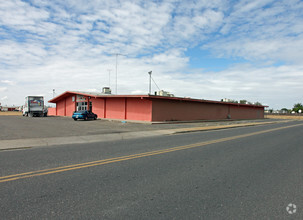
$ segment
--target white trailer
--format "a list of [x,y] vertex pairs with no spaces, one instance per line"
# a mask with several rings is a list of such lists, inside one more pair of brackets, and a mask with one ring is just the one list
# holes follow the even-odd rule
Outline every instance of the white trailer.
[[23,116],[27,116],[31,117],[36,116],[44,116],[44,100],[43,96],[27,96],[25,99],[25,104],[23,108]]

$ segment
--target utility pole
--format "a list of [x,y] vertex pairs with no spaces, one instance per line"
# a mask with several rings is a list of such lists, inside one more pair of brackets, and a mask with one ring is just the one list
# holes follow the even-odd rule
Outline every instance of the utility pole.
[[115,90],[116,96],[118,94],[117,89],[117,85],[118,81],[117,83],[118,79],[117,80],[118,76],[118,57],[119,55],[126,56],[123,54],[117,53],[113,54],[116,56],[116,86]]
[[151,95],[151,77],[152,71],[149,71],[148,74],[150,75],[149,80],[149,95]]
[[53,99],[55,96],[55,89],[53,89]]
[[110,87],[110,74],[112,70],[113,69],[108,69],[109,77],[109,89]]

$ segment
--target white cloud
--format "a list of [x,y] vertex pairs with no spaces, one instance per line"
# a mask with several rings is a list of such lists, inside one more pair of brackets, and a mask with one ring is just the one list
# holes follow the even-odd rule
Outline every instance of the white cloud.
[[7,87],[0,87],[0,92],[3,92],[7,90]]
[[9,97],[5,96],[0,99],[3,101],[5,101],[9,99],[7,98]]
[[31,6],[27,3],[19,0],[13,0],[9,1],[1,1],[0,4],[0,22],[3,24],[11,26],[25,30],[28,29],[25,27],[35,26],[37,21],[38,22],[39,22],[48,18],[49,17],[49,13],[47,11]]
[[282,61],[291,63],[302,64],[303,48],[302,40],[303,34],[303,27],[302,29],[303,20],[302,13],[303,5],[303,1],[278,1],[268,0],[266,1],[242,1],[235,5],[233,10],[225,16],[224,23],[221,29],[222,36],[207,44],[203,47],[211,50],[220,57],[242,57],[249,60],[259,60],[263,61],[270,60],[274,62]]
[[146,91],[138,90],[135,90],[131,91],[132,96],[133,95],[137,95],[144,94],[146,93]]
[[2,83],[10,85],[15,85],[15,82],[8,80],[1,80],[1,84]]
[[[220,0],[210,1],[206,0],[192,1],[162,1],[157,3],[149,1],[87,1],[83,0],[61,1],[33,0],[29,2],[15,0],[0,2],[0,69],[1,83],[10,86],[0,87],[1,95],[9,97],[8,104],[22,104],[26,95],[46,94],[46,100],[52,98],[52,90],[56,89],[57,94],[69,90],[101,91],[101,87],[109,85],[108,69],[112,69],[111,76],[111,88],[115,92],[115,52],[126,55],[118,57],[118,93],[129,94],[148,93],[148,71],[153,70],[153,77],[161,89],[167,90],[181,96],[219,100],[223,98],[244,99],[266,103],[278,107],[291,107],[293,102],[299,102],[302,82],[303,34],[302,2],[294,0],[288,1],[241,1],[231,4]],[[210,52],[214,58],[219,57],[227,59],[239,58],[248,61],[243,64],[231,64],[222,71],[212,72],[201,66],[191,66],[192,56],[200,56],[200,54],[184,54],[196,45]]]

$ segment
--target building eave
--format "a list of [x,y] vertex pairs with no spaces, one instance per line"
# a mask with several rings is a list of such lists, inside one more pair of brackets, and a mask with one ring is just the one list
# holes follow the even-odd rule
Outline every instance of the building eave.
[[148,95],[123,95],[107,94],[103,94],[75,91],[66,91],[60,95],[55,97],[47,102],[52,103],[56,103],[61,99],[67,97],[71,95],[79,95],[88,96],[94,98],[135,98],[148,99],[152,100],[153,99],[172,100],[177,101],[206,103],[223,105],[238,106],[247,107],[260,108],[264,108],[269,106],[257,105],[244,104],[236,103],[232,103],[217,101],[201,99],[197,99],[184,97],[170,97],[166,96]]

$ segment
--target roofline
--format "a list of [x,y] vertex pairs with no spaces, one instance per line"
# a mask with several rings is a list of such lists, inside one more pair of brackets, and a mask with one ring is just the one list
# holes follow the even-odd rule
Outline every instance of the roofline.
[[68,94],[82,95],[97,98],[134,98],[153,99],[158,99],[173,100],[180,101],[199,102],[206,103],[219,104],[237,106],[249,107],[260,108],[264,108],[269,106],[258,105],[244,104],[237,103],[233,103],[218,101],[209,100],[180,97],[156,96],[158,95],[116,95],[112,94],[96,95],[83,92],[66,91],[60,95],[55,97],[47,102],[51,103],[55,103],[62,97],[63,97]]
[[245,104],[237,103],[233,103],[218,101],[209,100],[201,99],[188,98],[182,97],[172,97],[162,96],[151,95],[147,96],[150,98],[163,99],[177,100],[182,101],[187,101],[202,102],[206,103],[221,104],[239,106],[261,107],[267,107],[269,106],[257,105]]
[[116,95],[112,94],[96,95],[83,92],[67,91],[53,98],[48,101],[50,103],[56,103],[56,101],[67,94],[81,95],[86,96],[97,98],[107,97],[116,98],[132,97],[135,98],[147,98],[151,96],[147,95]]

